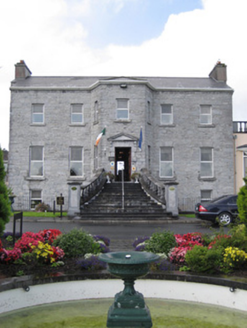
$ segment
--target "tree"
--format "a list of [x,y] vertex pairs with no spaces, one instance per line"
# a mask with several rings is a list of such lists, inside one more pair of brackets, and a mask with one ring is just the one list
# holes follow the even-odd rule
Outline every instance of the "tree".
[[11,215],[11,207],[9,199],[8,190],[4,180],[6,172],[5,171],[3,160],[3,153],[1,147],[0,149],[0,235],[2,234],[5,228],[5,224],[8,223]]
[[240,190],[238,194],[237,202],[239,215],[240,221],[245,224],[246,227],[247,225],[247,178],[244,178],[245,185],[244,186],[240,188]]

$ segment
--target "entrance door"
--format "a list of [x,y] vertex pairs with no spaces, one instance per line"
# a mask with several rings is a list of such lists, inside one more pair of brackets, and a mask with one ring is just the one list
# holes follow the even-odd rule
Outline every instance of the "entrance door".
[[120,148],[115,148],[115,171],[116,179],[117,181],[121,181],[121,176],[120,172],[117,172],[117,166],[118,168],[117,162],[124,162],[124,181],[130,181],[131,171],[131,148],[129,147],[124,147]]

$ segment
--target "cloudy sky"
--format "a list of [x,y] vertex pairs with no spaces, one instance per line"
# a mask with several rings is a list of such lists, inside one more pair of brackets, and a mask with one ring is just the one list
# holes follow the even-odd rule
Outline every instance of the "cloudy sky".
[[2,148],[8,148],[10,93],[9,89],[10,83],[14,78],[14,64],[24,59],[33,76],[90,75],[158,76],[207,77],[214,65],[219,60],[227,65],[228,79],[228,84],[235,90],[233,98],[233,120],[247,120],[247,94],[246,90],[247,64],[247,50],[245,34],[247,30],[247,0],[242,0],[20,0],[0,0],[0,38],[1,42],[0,61],[0,143]]

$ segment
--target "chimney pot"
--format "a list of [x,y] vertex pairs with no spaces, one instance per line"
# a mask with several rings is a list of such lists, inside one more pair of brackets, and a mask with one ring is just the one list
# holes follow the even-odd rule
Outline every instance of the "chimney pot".
[[227,66],[219,61],[218,61],[212,71],[210,72],[209,77],[212,78],[217,81],[222,82],[226,82],[227,80]]

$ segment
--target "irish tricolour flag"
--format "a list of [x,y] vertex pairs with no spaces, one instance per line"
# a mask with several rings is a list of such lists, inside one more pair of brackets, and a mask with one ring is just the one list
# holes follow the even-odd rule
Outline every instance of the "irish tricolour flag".
[[106,128],[104,128],[98,136],[95,143],[95,146],[98,146],[100,140],[103,135],[105,135]]

